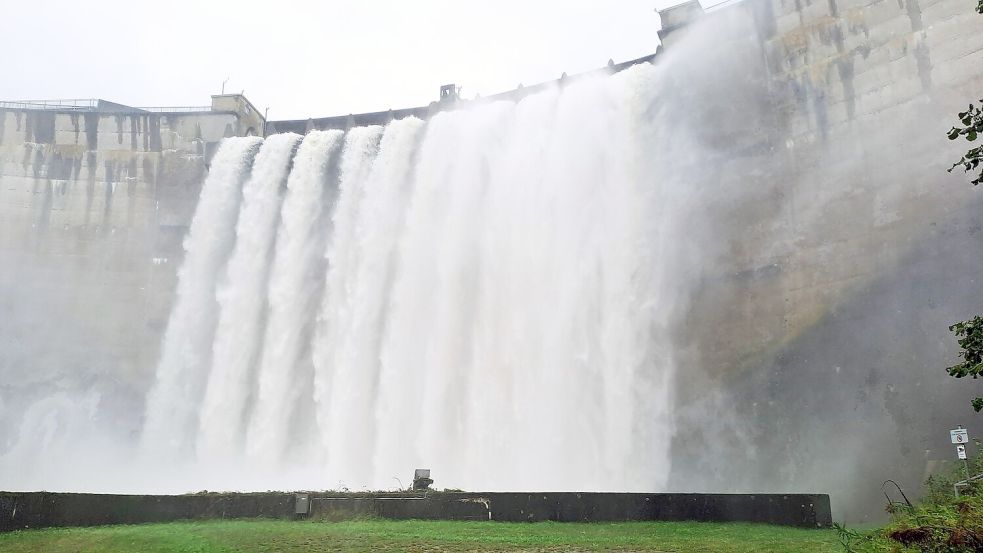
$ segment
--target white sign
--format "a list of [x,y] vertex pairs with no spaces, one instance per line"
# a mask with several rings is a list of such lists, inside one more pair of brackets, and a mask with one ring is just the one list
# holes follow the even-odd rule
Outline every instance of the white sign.
[[969,442],[968,433],[966,429],[961,428],[953,430],[950,430],[950,436],[952,444],[965,444]]
[[964,460],[968,458],[967,457],[965,445],[956,445],[958,459]]

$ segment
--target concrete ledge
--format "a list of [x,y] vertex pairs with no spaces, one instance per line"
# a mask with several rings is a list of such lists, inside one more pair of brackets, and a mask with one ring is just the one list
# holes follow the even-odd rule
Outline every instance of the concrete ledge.
[[[310,518],[330,520],[366,516],[396,519],[595,522],[608,521],[664,521],[751,522],[803,527],[829,527],[832,522],[828,494],[672,494],[545,492],[541,493],[459,492],[342,494],[343,493],[310,493]],[[174,496],[84,494],[37,492],[0,492],[0,531],[50,527],[148,523],[199,519],[268,518],[295,519],[295,494],[278,492],[181,495]]]

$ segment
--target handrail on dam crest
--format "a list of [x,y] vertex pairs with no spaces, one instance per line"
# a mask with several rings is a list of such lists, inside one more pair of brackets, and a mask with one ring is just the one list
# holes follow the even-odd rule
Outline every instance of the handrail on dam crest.
[[107,111],[116,112],[183,113],[193,113],[208,112],[213,110],[213,106],[144,106],[134,107],[94,98],[87,99],[64,99],[0,101],[0,109],[23,110],[83,112]]

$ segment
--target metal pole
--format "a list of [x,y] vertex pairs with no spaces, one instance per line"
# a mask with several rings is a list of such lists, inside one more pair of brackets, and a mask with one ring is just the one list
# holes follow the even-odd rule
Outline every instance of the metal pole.
[[[965,471],[966,473],[967,485],[969,484],[970,476],[970,471],[968,465],[968,460],[963,458]],[[958,430],[959,429],[963,429],[963,425],[957,425]],[[968,459],[968,453],[967,451],[966,456]],[[964,444],[964,448],[967,445],[969,444]]]

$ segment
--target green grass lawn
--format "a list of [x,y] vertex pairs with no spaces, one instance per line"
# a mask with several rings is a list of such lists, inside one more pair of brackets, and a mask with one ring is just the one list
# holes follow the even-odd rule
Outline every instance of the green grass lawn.
[[143,552],[193,552],[398,551],[454,552],[461,551],[601,551],[668,552],[789,552],[804,553],[841,551],[833,530],[817,530],[750,524],[642,522],[628,523],[508,523],[486,522],[363,520],[336,522],[298,522],[267,520],[239,520],[31,530],[0,534],[0,553],[36,552],[57,553],[138,551]]

